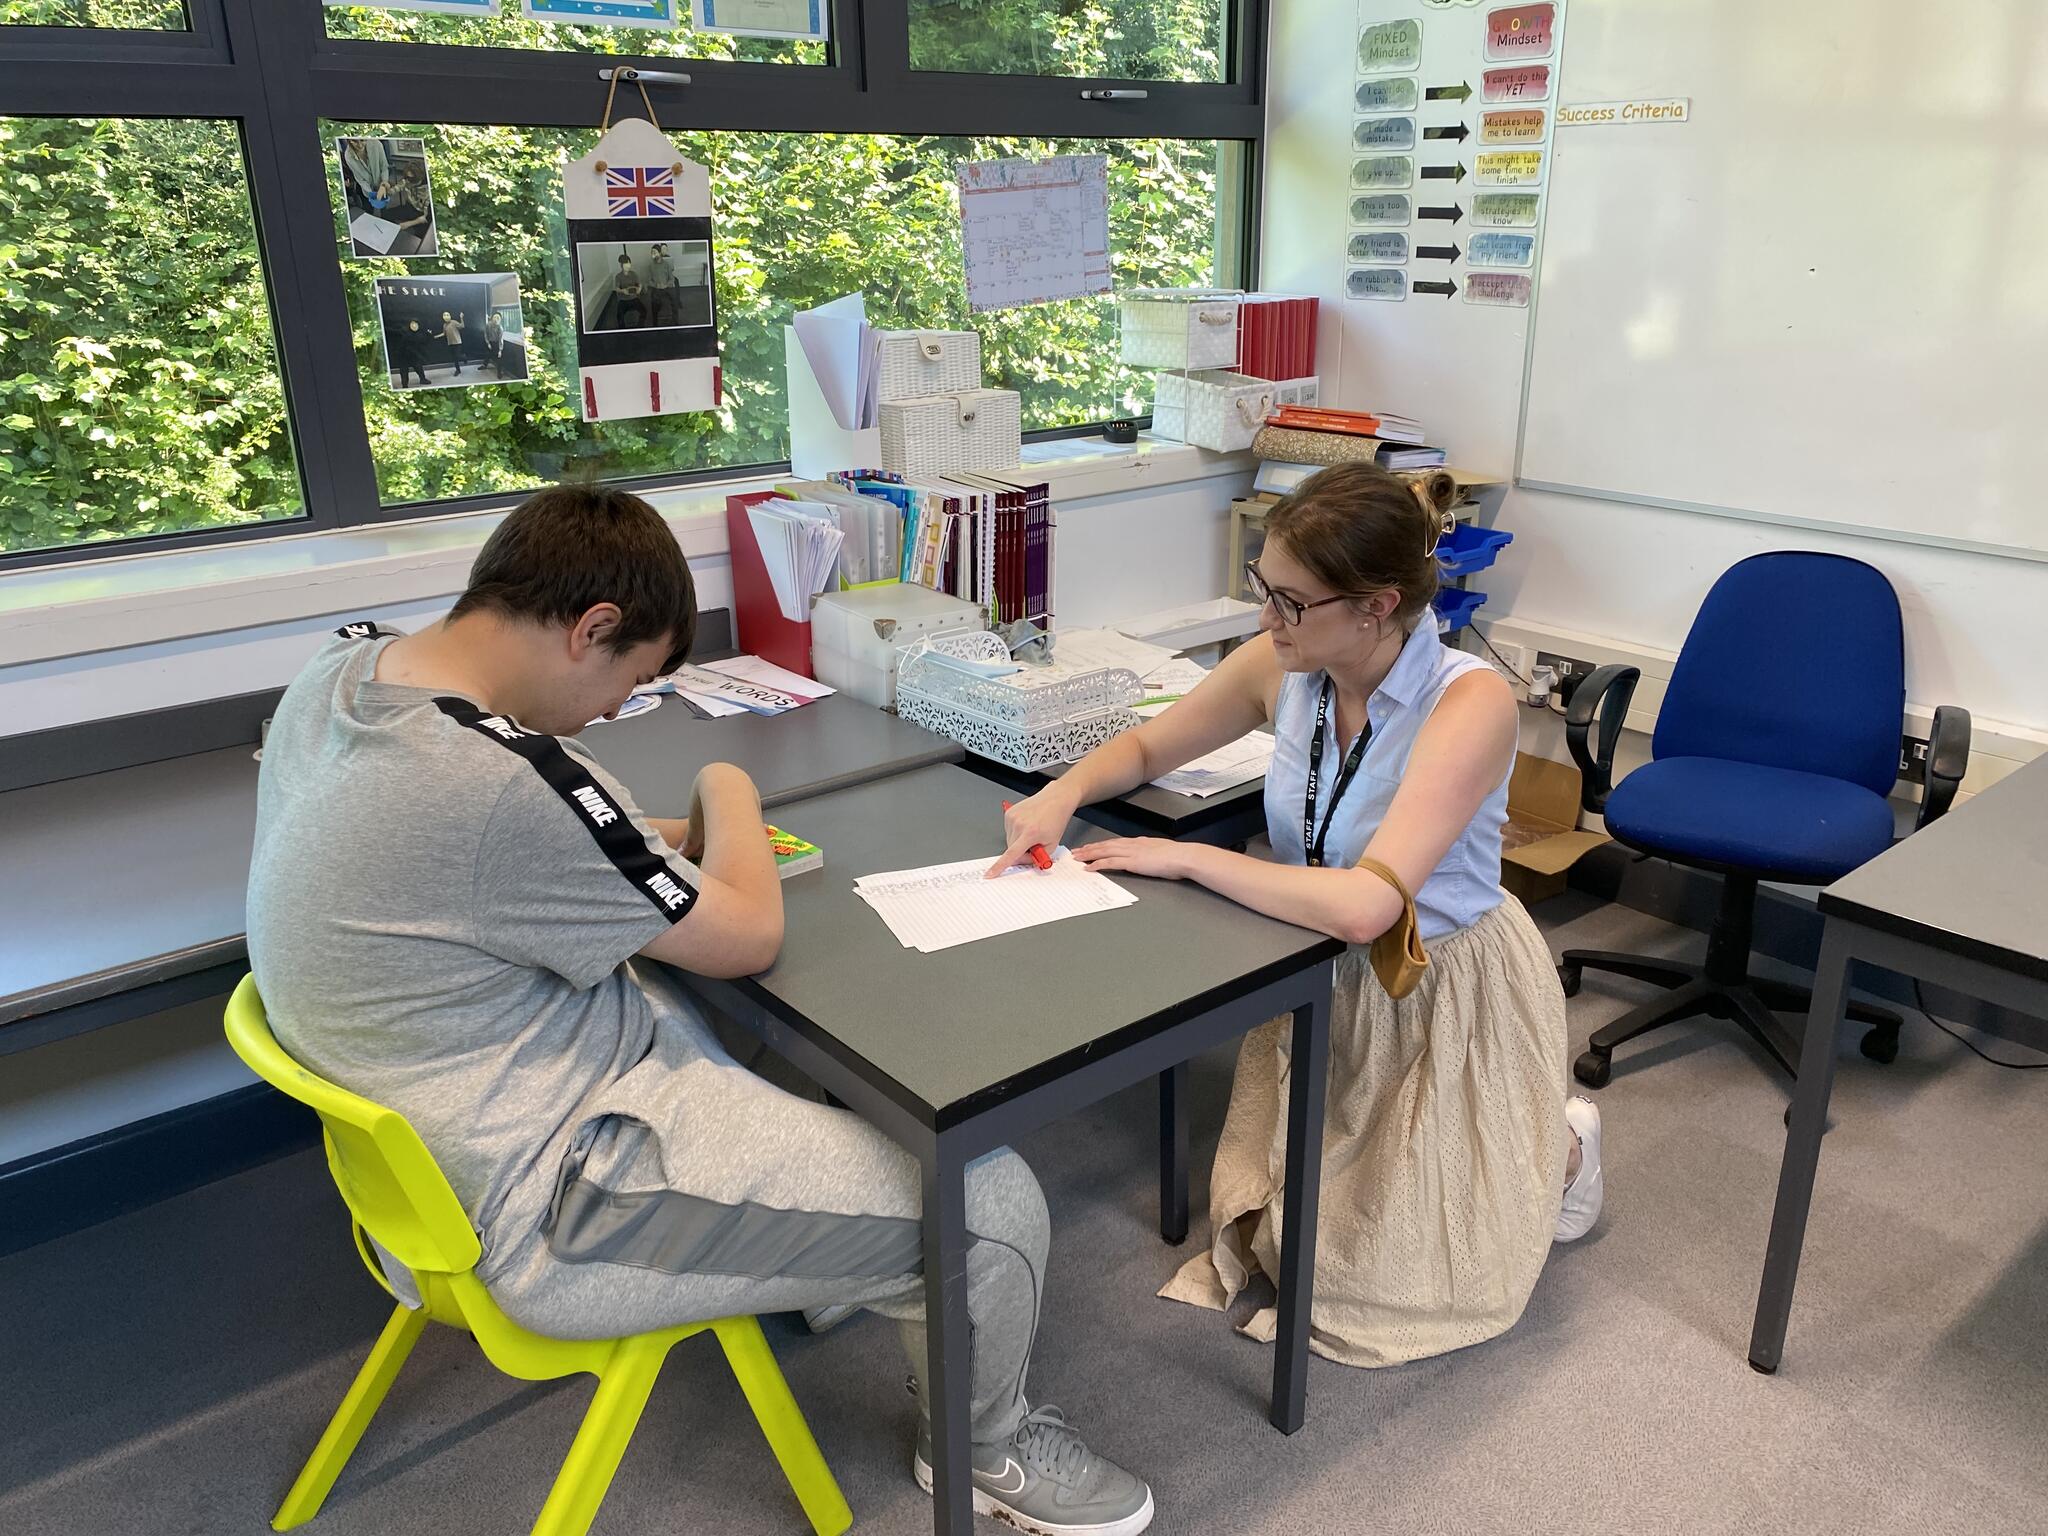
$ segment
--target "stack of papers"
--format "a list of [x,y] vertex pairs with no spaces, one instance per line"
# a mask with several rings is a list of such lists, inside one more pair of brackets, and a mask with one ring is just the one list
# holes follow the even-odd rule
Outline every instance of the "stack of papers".
[[772,499],[750,505],[748,511],[758,548],[784,618],[797,623],[809,622],[811,600],[835,580],[843,537],[835,510],[822,504]]
[[864,295],[852,294],[793,316],[791,323],[822,395],[838,426],[849,432],[876,426],[880,335],[866,322]]
[[[1143,674],[1141,682],[1144,692],[1136,712],[1147,717],[1163,712],[1173,702],[1193,691],[1208,675],[1206,670],[1189,658],[1176,656],[1171,660]],[[1160,700],[1155,703],[1147,703],[1142,700]]]
[[864,876],[856,880],[856,891],[882,918],[902,946],[927,953],[1068,918],[1112,910],[1135,903],[1138,897],[1078,861],[1063,847],[1057,850],[1050,870],[1021,865],[992,880],[985,877],[993,856],[922,868]]
[[1153,782],[1159,787],[1196,798],[1205,798],[1266,776],[1274,750],[1276,740],[1269,732],[1258,729],[1236,741],[1190,762]]
[[1143,676],[1174,659],[1177,653],[1172,649],[1129,637],[1110,629],[1074,630],[1061,629],[1055,632],[1053,654],[1054,663],[1064,668],[1083,670],[1121,667]]
[[768,715],[780,714],[836,692],[833,688],[747,654],[701,665],[688,665],[635,691],[640,695],[674,694],[701,717],[714,718],[750,713]]

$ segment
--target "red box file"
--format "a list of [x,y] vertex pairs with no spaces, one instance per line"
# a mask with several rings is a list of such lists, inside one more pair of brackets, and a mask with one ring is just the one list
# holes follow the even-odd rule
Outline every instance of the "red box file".
[[764,564],[747,510],[753,505],[782,498],[773,492],[733,494],[725,498],[734,601],[735,638],[739,649],[804,677],[812,677],[811,623],[791,621],[784,616]]

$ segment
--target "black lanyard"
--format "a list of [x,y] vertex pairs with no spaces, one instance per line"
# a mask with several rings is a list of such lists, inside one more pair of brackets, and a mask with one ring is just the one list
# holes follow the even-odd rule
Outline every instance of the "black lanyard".
[[1304,812],[1303,838],[1308,867],[1321,867],[1329,830],[1342,796],[1358,770],[1371,734],[1370,719],[1361,727],[1342,765],[1319,834],[1314,826],[1320,767],[1333,687],[1327,676],[1320,696],[1315,732],[1309,750]]

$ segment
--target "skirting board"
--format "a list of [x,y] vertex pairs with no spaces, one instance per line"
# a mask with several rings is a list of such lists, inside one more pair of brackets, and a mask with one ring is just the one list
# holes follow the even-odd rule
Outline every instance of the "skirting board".
[[154,1204],[317,1143],[320,1128],[312,1111],[262,1082],[0,1166],[0,1257]]

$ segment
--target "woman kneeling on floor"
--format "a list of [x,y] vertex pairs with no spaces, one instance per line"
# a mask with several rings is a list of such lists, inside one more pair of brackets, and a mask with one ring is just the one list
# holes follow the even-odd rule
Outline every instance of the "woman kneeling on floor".
[[[1062,840],[1079,807],[1126,792],[1267,724],[1277,739],[1264,793],[1272,858],[1159,839],[1107,839],[1075,850],[1098,870],[1196,881],[1263,914],[1328,933],[1351,945],[1336,964],[1311,1347],[1339,1362],[1380,1367],[1443,1353],[1501,1335],[1521,1316],[1552,1243],[1581,1237],[1596,1221],[1603,1195],[1597,1109],[1587,1098],[1565,1098],[1566,1006],[1544,938],[1501,882],[1501,841],[1518,710],[1506,683],[1478,658],[1442,645],[1430,603],[1438,587],[1437,542],[1451,526],[1452,480],[1441,472],[1412,485],[1371,465],[1321,471],[1268,514],[1264,552],[1246,568],[1262,629],[1180,702],[1096,751],[1007,815],[1004,867]],[[1221,1310],[1259,1273],[1278,1277],[1289,1021],[1283,1017],[1254,1030],[1243,1042],[1211,1185],[1212,1249],[1186,1265],[1163,1295]],[[1393,997],[1371,963],[1373,941],[1407,925],[1405,890],[1428,964],[1397,979]],[[1267,1308],[1245,1330],[1270,1340],[1275,1314]]]

